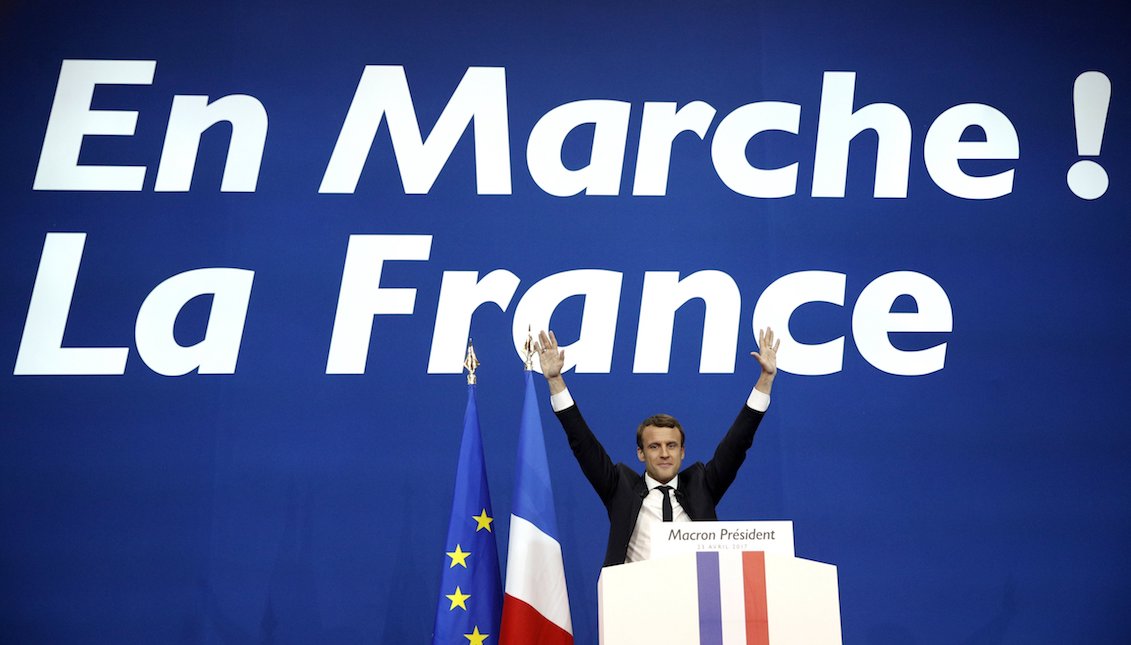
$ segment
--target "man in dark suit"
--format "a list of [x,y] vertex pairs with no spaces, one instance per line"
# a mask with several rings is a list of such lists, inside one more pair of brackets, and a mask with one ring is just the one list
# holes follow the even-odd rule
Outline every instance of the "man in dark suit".
[[680,470],[685,453],[683,427],[670,415],[655,415],[643,420],[637,430],[637,457],[646,467],[642,475],[625,464],[614,464],[603,447],[590,430],[566,387],[561,373],[565,356],[552,332],[540,332],[537,348],[542,371],[549,385],[552,406],[567,435],[570,446],[583,472],[605,505],[610,519],[610,528],[604,566],[648,559],[651,553],[652,536],[659,522],[706,520],[716,520],[716,505],[734,480],[752,442],[756,430],[769,404],[769,396],[776,371],[776,353],[781,340],[775,342],[772,328],[759,332],[759,352],[750,353],[761,365],[761,374],[745,405],[707,463],[697,462],[684,470]]

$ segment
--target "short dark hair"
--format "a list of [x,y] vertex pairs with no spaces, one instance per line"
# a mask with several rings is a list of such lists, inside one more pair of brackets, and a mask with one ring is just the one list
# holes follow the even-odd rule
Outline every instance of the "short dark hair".
[[643,442],[642,435],[645,428],[651,426],[673,428],[679,430],[681,447],[685,441],[685,434],[682,426],[677,419],[667,414],[657,414],[646,418],[639,424],[636,434],[636,442],[639,449],[643,450]]

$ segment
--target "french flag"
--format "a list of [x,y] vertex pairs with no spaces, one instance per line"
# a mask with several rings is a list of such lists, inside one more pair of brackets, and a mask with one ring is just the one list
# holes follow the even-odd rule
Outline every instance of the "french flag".
[[499,642],[503,645],[568,645],[573,643],[572,627],[563,562],[541,420],[531,370],[525,371],[525,394],[520,426],[513,508],[511,517],[507,567]]

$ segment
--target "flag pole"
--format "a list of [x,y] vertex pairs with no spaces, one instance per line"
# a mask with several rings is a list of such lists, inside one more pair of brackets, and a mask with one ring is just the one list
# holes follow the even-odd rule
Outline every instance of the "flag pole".
[[476,370],[480,364],[475,353],[472,339],[469,338],[467,351],[465,360],[463,364],[467,371],[467,385],[476,385],[477,381]]
[[526,340],[523,347],[524,353],[524,362],[526,371],[533,371],[533,356],[535,353],[531,325],[528,325],[528,331]]

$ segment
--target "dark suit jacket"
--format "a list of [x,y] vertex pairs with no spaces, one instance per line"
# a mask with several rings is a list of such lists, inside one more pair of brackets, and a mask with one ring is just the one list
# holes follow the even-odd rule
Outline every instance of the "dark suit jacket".
[[[584,474],[600,497],[608,512],[610,527],[604,566],[624,564],[627,550],[643,501],[648,491],[642,475],[623,463],[614,464],[583,418],[577,404],[556,413],[565,431],[571,448]],[[718,446],[711,460],[706,463],[697,462],[678,473],[676,496],[680,504],[693,520],[717,520],[715,507],[734,480],[750,446],[763,414],[744,406]]]

